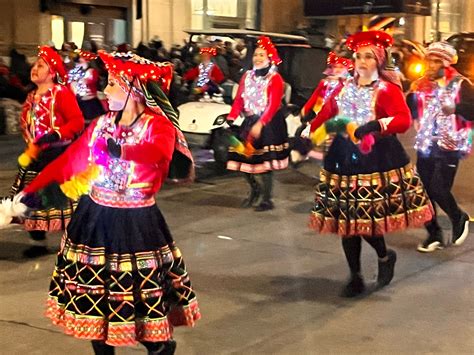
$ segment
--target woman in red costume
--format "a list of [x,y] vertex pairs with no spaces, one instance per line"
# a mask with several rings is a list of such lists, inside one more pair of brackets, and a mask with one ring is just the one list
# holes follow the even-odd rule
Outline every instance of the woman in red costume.
[[62,241],[51,283],[47,313],[54,323],[63,327],[65,332],[78,338],[91,340],[96,354],[113,354],[115,346],[128,346],[140,342],[147,348],[149,354],[173,354],[176,344],[172,339],[173,327],[182,325],[193,326],[200,317],[198,306],[181,254],[155,201],[155,195],[168,175],[171,160],[184,169],[181,177],[192,178],[193,168],[192,159],[183,135],[177,125],[177,117],[164,93],[169,89],[173,70],[170,64],[157,64],[130,53],[100,54],[110,75],[105,92],[111,111],[94,121],[80,138],[62,155],[48,166],[23,192],[22,201],[31,206],[36,194],[52,182],[59,183],[66,194],[86,194],[81,197]]
[[[330,52],[327,59],[327,69],[322,73],[327,76],[321,80],[313,92],[310,98],[302,108],[300,113],[302,126],[298,129],[303,130],[300,137],[295,137],[291,153],[292,163],[296,163],[304,159],[304,157],[313,148],[313,144],[308,137],[310,128],[307,124],[313,120],[319,112],[324,104],[331,96],[334,90],[341,86],[350,73],[354,68],[353,62],[350,59],[338,56],[334,52]],[[332,141],[332,137],[328,137],[324,142],[323,146],[319,148],[316,154],[322,158],[326,152]]]
[[[383,31],[369,31],[355,34],[347,40],[347,47],[355,52],[355,76],[345,81],[344,85],[334,92],[311,124],[311,132],[330,119],[349,119],[352,126],[348,124],[347,133],[340,133],[336,135],[324,160],[324,167],[321,171],[319,183],[316,188],[315,204],[311,218],[311,226],[319,233],[336,233],[342,237],[342,244],[351,273],[349,282],[342,291],[343,297],[354,297],[364,292],[365,286],[362,278],[360,259],[362,238],[373,247],[378,257],[378,269],[377,286],[382,287],[388,285],[393,278],[396,259],[396,251],[386,248],[384,237],[385,233],[412,227],[420,227],[432,217],[432,207],[420,180],[411,166],[409,158],[396,135],[405,132],[410,126],[410,115],[396,73],[386,69],[387,61],[386,49],[392,45],[394,39]],[[358,128],[350,131],[349,126]]]
[[[38,58],[31,70],[31,80],[37,86],[28,96],[23,106],[20,124],[25,142],[31,149],[37,152],[24,161],[19,159],[20,166],[19,172],[11,190],[12,196],[18,193],[31,182],[44,167],[61,154],[83,129],[84,125],[84,120],[73,93],[64,85],[66,80],[66,70],[59,54],[51,47],[43,46],[39,48]],[[72,202],[68,202],[60,208],[49,208],[33,211],[24,219],[25,230],[29,232],[32,242],[32,246],[23,252],[26,257],[35,257],[47,254],[48,250],[46,246],[46,232],[65,230],[73,210]],[[61,195],[61,191],[52,192],[53,195]]]
[[77,61],[76,65],[68,74],[68,83],[75,94],[80,108],[84,117],[86,125],[90,124],[92,120],[100,116],[105,113],[104,107],[98,97],[99,74],[97,69],[92,66],[91,62],[97,59],[98,56],[94,53],[81,50],[77,50]]
[[183,81],[194,81],[192,93],[198,95],[207,93],[212,96],[221,92],[219,85],[224,79],[224,75],[216,63],[212,59],[217,53],[216,48],[200,48],[200,53],[201,63],[197,66],[187,71],[183,76]]
[[[257,202],[262,193],[261,203],[254,210],[259,211],[265,211],[275,208],[272,201],[273,171],[287,168],[289,151],[287,128],[285,118],[280,110],[282,103],[284,84],[282,77],[277,71],[277,65],[281,63],[277,50],[269,38],[262,35],[258,41],[253,57],[253,69],[247,71],[243,76],[240,82],[238,91],[230,112],[227,118],[229,122],[233,122],[239,115],[243,115],[245,118],[240,128],[239,138],[254,149],[246,154],[241,154],[232,145],[229,150],[227,169],[243,172],[251,190],[249,195],[243,202],[242,207],[250,207]],[[254,175],[260,175],[263,184],[258,183]]]

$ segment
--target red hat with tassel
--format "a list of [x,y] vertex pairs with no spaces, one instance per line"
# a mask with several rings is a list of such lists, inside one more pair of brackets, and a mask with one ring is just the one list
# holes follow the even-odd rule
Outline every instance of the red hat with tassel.
[[268,56],[271,63],[275,65],[279,65],[282,61],[278,54],[278,52],[276,48],[270,38],[266,36],[260,36],[257,42],[257,46],[260,48],[264,49],[267,53]]
[[43,59],[49,67],[50,71],[56,75],[59,83],[62,84],[66,83],[67,77],[67,72],[65,66],[61,57],[57,51],[53,48],[48,46],[39,46],[38,57]]

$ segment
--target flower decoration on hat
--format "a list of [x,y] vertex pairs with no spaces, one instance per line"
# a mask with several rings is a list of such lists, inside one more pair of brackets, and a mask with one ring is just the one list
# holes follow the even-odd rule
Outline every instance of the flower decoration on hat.
[[203,47],[202,49],[201,47],[199,52],[202,56],[202,54],[208,54],[212,56],[216,56],[217,55],[217,51],[216,48],[210,47]]
[[349,37],[346,42],[346,46],[351,50],[355,52],[360,48],[366,46],[375,46],[383,49],[387,49],[393,45],[393,37],[387,33],[383,31],[363,31],[355,34]]
[[447,42],[434,42],[429,45],[426,52],[426,56],[433,56],[439,58],[443,61],[444,66],[447,67],[451,65],[456,63],[458,58],[456,49]]
[[[108,72],[120,78],[129,85],[133,87],[135,79],[144,84],[151,81],[157,82],[165,93],[168,93],[170,87],[173,74],[173,66],[170,62],[160,63],[154,62],[139,56],[131,52],[124,53],[118,52],[108,53],[100,50],[99,55],[102,60],[103,61]],[[139,85],[136,89],[141,90]]]
[[278,54],[278,52],[276,48],[269,37],[265,36],[260,36],[257,42],[257,46],[265,50],[266,51],[270,61],[273,65],[279,65],[282,61]]
[[95,53],[87,51],[81,49],[77,49],[76,51],[75,49],[75,53],[87,61],[91,61],[97,59],[98,57],[99,56]]
[[344,57],[341,57],[334,53],[335,52],[330,52],[327,59],[327,65],[330,66],[338,64],[342,65],[349,71],[354,69],[354,65],[352,61],[352,60],[349,59]]
[[58,52],[54,48],[47,46],[39,46],[38,57],[43,59],[47,64],[49,68],[52,73],[56,74],[58,82],[62,84],[66,83],[67,77],[67,73],[62,59]]

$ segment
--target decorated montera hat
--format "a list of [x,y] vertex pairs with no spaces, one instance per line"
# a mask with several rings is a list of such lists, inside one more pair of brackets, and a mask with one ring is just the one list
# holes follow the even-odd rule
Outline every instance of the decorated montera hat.
[[136,80],[142,84],[145,84],[149,82],[157,82],[163,91],[167,94],[171,84],[173,73],[173,64],[168,62],[160,63],[154,62],[139,56],[131,52],[121,53],[123,52],[118,52],[108,53],[104,51],[99,51],[99,56],[103,61],[108,72],[120,78],[128,85],[140,89],[142,88],[134,81]]
[[74,51],[78,56],[86,60],[87,61],[91,61],[97,59],[98,55],[95,53],[81,49],[78,49]]
[[457,62],[457,52],[455,48],[446,42],[432,42],[428,47],[426,52],[426,56],[433,56],[438,58],[442,60],[445,67],[447,67]]
[[203,47],[202,49],[201,47],[199,53],[202,54],[208,54],[212,56],[216,56],[217,55],[217,51],[216,48],[210,47]]
[[279,65],[282,61],[278,54],[278,52],[276,48],[270,38],[266,36],[260,36],[257,42],[257,46],[265,50],[266,51],[270,61],[272,65]]
[[51,72],[56,75],[57,81],[61,84],[66,83],[67,77],[67,72],[63,61],[61,57],[57,51],[53,48],[48,46],[39,46],[38,57],[43,59],[47,64]]
[[346,42],[346,46],[351,50],[355,52],[360,48],[366,46],[375,46],[383,49],[387,49],[393,45],[393,37],[387,33],[383,31],[363,31],[354,34],[348,38]]
[[327,58],[327,65],[330,66],[337,64],[343,65],[348,70],[353,70],[354,66],[353,61],[347,58],[339,56],[335,53],[334,52],[330,52]]

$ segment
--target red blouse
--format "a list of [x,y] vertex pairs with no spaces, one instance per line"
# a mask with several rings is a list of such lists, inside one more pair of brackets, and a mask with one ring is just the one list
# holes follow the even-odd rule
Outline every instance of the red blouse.
[[[160,188],[167,176],[170,163],[174,152],[176,135],[174,125],[165,117],[146,109],[141,118],[132,126],[114,126],[115,113],[112,112],[100,117],[91,124],[83,135],[76,141],[59,157],[50,164],[24,189],[25,193],[35,192],[54,182],[61,184],[87,168],[90,163],[96,163],[100,168],[100,176],[93,181],[90,196],[97,203],[108,206],[123,208],[148,206],[154,204],[154,195]],[[107,151],[106,139],[111,135],[121,146],[121,158],[112,158]]]
[[266,88],[264,92],[254,93],[245,93],[246,90],[249,90],[249,86],[246,85],[246,80],[253,80],[247,76],[251,75],[251,70],[248,70],[240,80],[238,91],[230,112],[227,118],[229,120],[235,120],[241,113],[246,114],[257,114],[252,112],[246,112],[246,106],[245,97],[252,97],[258,99],[262,99],[266,100],[266,105],[265,109],[261,115],[259,120],[265,125],[269,123],[280,108],[284,92],[284,83],[283,79],[279,73],[275,72],[266,75],[270,75]]
[[66,141],[71,140],[83,130],[84,126],[84,119],[75,96],[70,89],[63,85],[56,84],[42,96],[37,104],[34,99],[35,93],[34,91],[29,94],[23,106],[20,122],[24,139],[28,143],[35,141],[42,136],[46,134],[54,131],[58,133],[61,141]]
[[[411,117],[410,112],[405,100],[403,93],[399,87],[393,83],[381,80],[375,92],[375,103],[373,108],[375,116],[381,127],[381,134],[388,135],[393,134],[404,133],[409,129],[411,122]],[[322,108],[320,112],[311,124],[311,132],[313,132],[325,122],[338,114],[339,110],[335,96],[339,96],[338,100],[344,100],[344,89],[342,86],[340,90],[336,90],[333,95]]]

